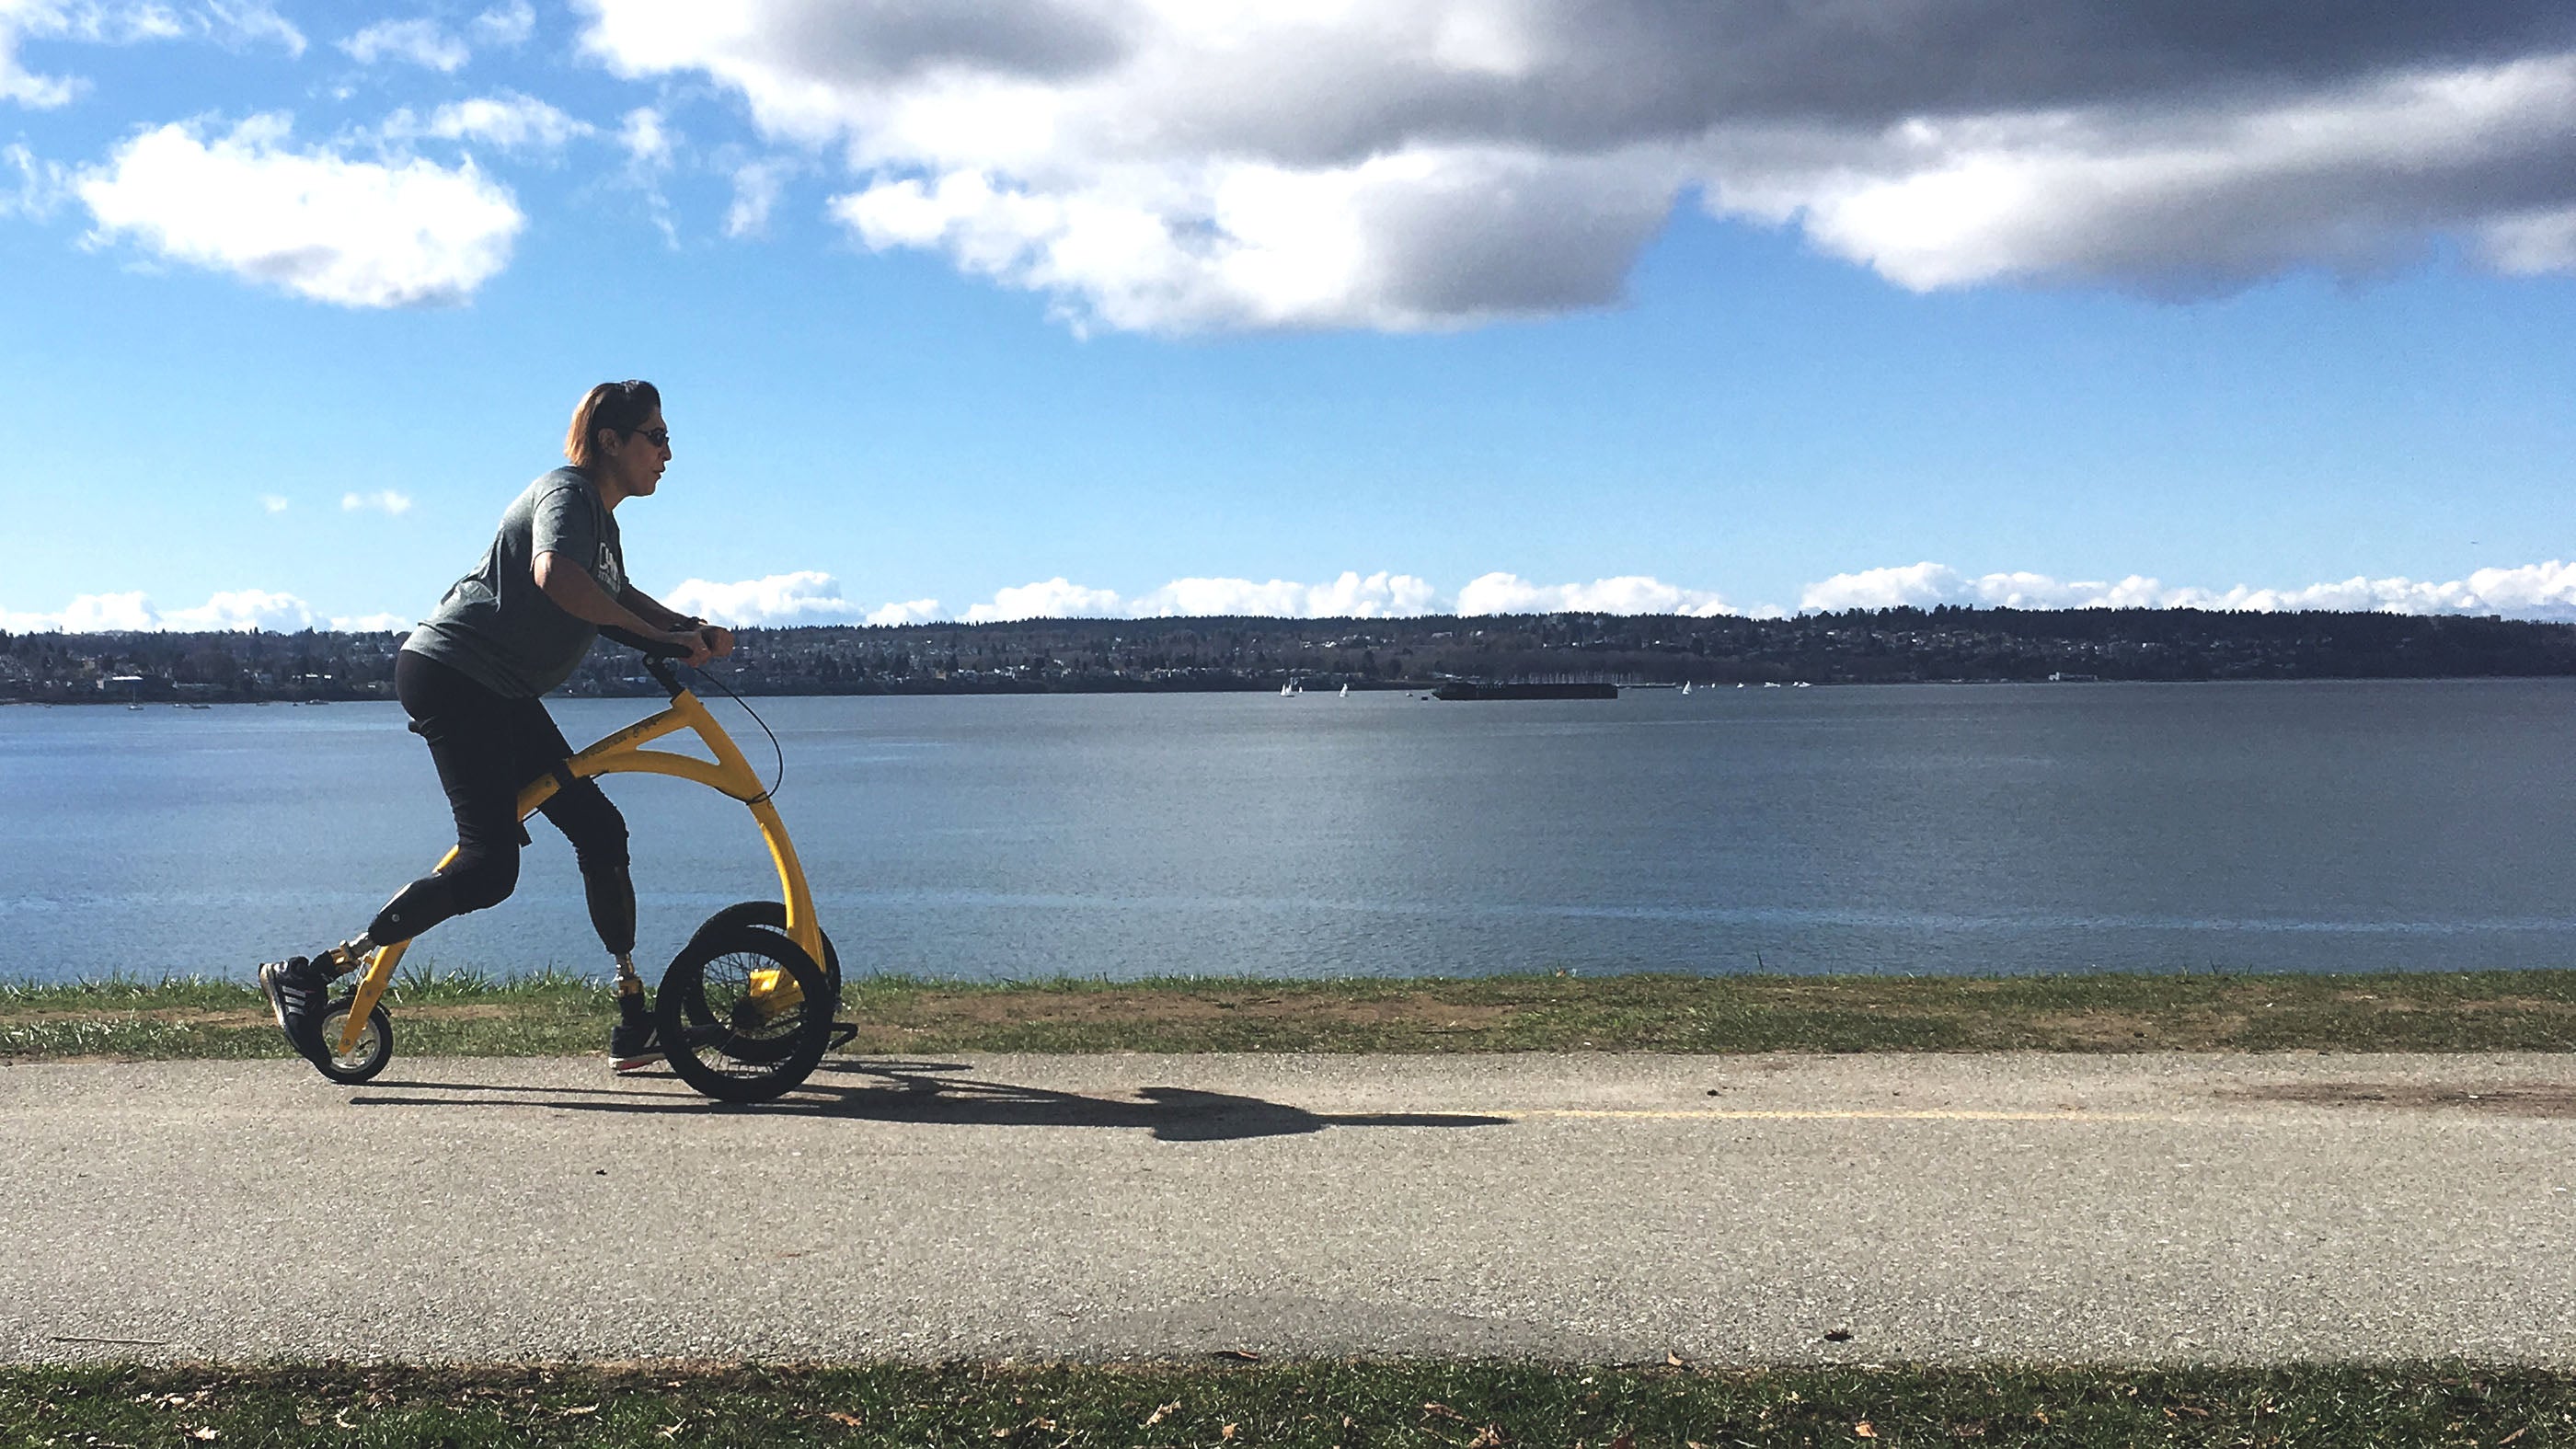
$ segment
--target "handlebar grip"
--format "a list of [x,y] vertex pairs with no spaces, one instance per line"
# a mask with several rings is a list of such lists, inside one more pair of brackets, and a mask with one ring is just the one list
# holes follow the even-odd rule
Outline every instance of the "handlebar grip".
[[613,642],[638,650],[650,659],[675,659],[687,657],[688,650],[664,641],[649,639],[614,626],[602,626],[599,633]]

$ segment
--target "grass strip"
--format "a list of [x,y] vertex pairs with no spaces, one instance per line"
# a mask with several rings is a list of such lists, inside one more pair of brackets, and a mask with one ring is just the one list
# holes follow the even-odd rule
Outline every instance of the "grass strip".
[[[2576,1048],[2576,970],[2349,975],[2089,975],[1971,978],[1632,975],[1291,981],[1179,978],[1122,983],[1071,981],[977,985],[854,976],[845,990],[842,1015],[862,1024],[854,1052],[1502,1052],[1619,1050],[1681,1053],[2035,1051],[2564,1051]],[[256,990],[243,984],[189,979],[0,985],[0,1059],[273,1057],[287,1053]],[[615,1003],[600,983],[559,975],[507,979],[406,970],[393,1000],[398,1047],[405,1055],[578,1055],[601,1050]]]
[[2576,1378],[2547,1370],[2454,1364],[2248,1368],[1802,1368],[1747,1371],[1404,1361],[1216,1365],[632,1368],[109,1368],[0,1370],[0,1445],[424,1446],[481,1443],[568,1445],[1089,1446],[1586,1446],[1595,1449],[1727,1449],[1791,1445],[2172,1446],[2558,1445],[2576,1435]]

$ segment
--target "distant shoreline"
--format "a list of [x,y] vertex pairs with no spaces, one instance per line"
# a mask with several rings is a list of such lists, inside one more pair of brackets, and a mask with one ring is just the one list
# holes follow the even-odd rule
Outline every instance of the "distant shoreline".
[[[724,679],[744,695],[1131,693],[1429,690],[1447,681],[1605,683],[1628,687],[1886,683],[2183,682],[2228,680],[2576,677],[2576,625],[2482,617],[2330,612],[2263,613],[2138,609],[2063,610],[1972,609],[1941,606],[1763,618],[1564,614],[1490,617],[1039,619],[1002,623],[742,628]],[[400,633],[0,634],[0,699],[58,703],[339,702],[388,697]],[[596,647],[568,685],[570,695],[648,696],[657,691],[628,650]]]
[[[2324,675],[2283,678],[2042,680],[1983,678],[1824,681],[1782,686],[1845,689],[1883,687],[1951,688],[2065,686],[2514,683],[2570,679],[2576,676],[2555,674],[2458,674],[2454,675]],[[936,687],[828,690],[747,688],[725,679],[741,697],[769,699],[912,698],[1011,698],[1092,696],[1191,697],[1214,695],[1277,695],[1277,687],[1258,685],[1176,687],[1076,686],[1038,687]],[[306,697],[148,697],[139,702],[143,710],[393,703],[389,690]],[[57,698],[0,697],[0,706],[110,710],[132,706],[137,702],[118,698],[72,696]],[[1351,683],[1350,694],[1403,694],[1429,700],[1443,681]],[[559,690],[544,696],[548,701],[660,698],[659,687],[592,691]],[[1679,693],[1679,684],[1619,684],[1620,695]],[[1695,685],[1696,693],[1761,689],[1751,684]],[[1511,706],[1558,701],[1458,701],[1462,704]],[[1300,692],[1328,698],[1339,693],[1337,686]]]

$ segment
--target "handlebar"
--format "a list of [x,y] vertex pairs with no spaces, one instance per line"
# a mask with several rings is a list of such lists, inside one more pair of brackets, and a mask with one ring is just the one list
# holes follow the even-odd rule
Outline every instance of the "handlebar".
[[688,652],[685,648],[662,640],[650,639],[615,626],[601,626],[599,633],[615,643],[635,649],[644,654],[648,660],[663,660],[685,658]]
[[637,650],[643,654],[646,669],[674,699],[683,692],[684,687],[672,671],[672,661],[685,658],[689,650],[668,642],[644,637],[614,626],[601,626],[599,633],[611,641]]

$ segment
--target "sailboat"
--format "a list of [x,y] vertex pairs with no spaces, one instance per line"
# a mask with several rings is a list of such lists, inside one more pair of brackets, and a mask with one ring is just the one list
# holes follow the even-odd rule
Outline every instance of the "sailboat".
[[1346,683],[1339,688],[1338,697],[1348,697],[1350,686]]
[[1688,696],[1692,691],[1692,683],[1686,680],[1681,687],[1680,693],[1684,696]]

